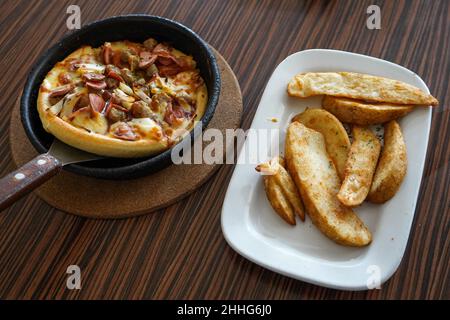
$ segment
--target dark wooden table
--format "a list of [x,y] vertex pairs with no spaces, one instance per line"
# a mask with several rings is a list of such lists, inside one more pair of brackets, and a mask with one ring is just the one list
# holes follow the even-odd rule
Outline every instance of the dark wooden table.
[[[420,75],[440,102],[440,106],[434,109],[431,133],[422,185],[407,250],[399,269],[381,289],[363,292],[344,292],[322,288],[285,277],[264,269],[242,258],[227,245],[221,233],[220,222],[221,207],[233,166],[223,166],[203,187],[187,198],[159,212],[133,219],[113,221],[90,220],[70,215],[52,208],[34,195],[29,195],[0,214],[0,298],[19,299],[99,298],[103,299],[228,298],[295,299],[354,298],[365,299],[394,298],[450,298],[449,136],[449,75],[450,1],[224,1],[220,0],[202,1],[27,1],[0,0],[0,69],[3,75],[0,79],[0,171],[2,176],[14,169],[8,141],[8,127],[11,107],[21,92],[28,71],[37,57],[48,47],[69,31],[66,26],[66,7],[77,2],[81,9],[82,24],[113,15],[132,13],[148,13],[176,19],[194,30],[221,52],[235,71],[242,89],[244,100],[243,128],[249,127],[265,85],[275,67],[290,53],[311,48],[334,48],[375,56],[403,65]],[[73,264],[80,265],[82,272],[82,290],[66,289],[66,268]],[[371,3],[381,6],[381,30],[366,29],[367,8]]]

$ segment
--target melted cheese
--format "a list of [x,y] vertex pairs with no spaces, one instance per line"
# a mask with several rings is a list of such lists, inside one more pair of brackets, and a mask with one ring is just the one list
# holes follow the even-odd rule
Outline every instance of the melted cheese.
[[96,112],[95,111],[93,115],[90,111],[83,111],[74,114],[74,117],[71,122],[75,126],[83,128],[91,132],[102,134],[106,134],[108,129],[108,123],[106,118],[100,113]]
[[64,119],[65,119],[71,115],[76,104],[83,94],[87,94],[87,89],[85,88],[76,88],[74,92],[68,95],[61,100],[63,100],[63,104],[62,108],[60,112],[60,117]]
[[145,136],[158,140],[162,137],[162,130],[160,126],[153,120],[149,118],[135,118],[128,122],[128,124],[137,129],[137,131]]

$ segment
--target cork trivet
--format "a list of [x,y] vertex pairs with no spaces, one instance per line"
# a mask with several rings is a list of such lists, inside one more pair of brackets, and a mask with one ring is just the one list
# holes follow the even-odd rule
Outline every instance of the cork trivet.
[[[130,217],[148,213],[169,205],[188,195],[201,185],[218,169],[219,165],[209,165],[205,164],[193,165],[172,165],[156,173],[138,179],[111,181],[82,176],[64,170],[59,174],[34,191],[39,197],[52,206],[72,214],[93,218],[105,218],[105,219]],[[242,110],[242,97],[238,82],[232,70],[225,60],[219,53],[215,52],[221,72],[222,82],[221,92],[217,108],[208,128],[218,128],[224,135],[225,129],[233,129],[239,127]],[[17,101],[12,112],[10,127],[10,141],[13,159],[18,167],[34,158],[38,154],[27,138],[20,120],[19,101]]]

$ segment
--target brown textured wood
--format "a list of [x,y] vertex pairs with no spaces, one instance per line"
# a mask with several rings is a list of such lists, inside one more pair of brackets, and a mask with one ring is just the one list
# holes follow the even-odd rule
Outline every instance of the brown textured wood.
[[[367,54],[403,65],[420,75],[441,104],[433,110],[433,120],[423,180],[415,218],[405,255],[399,269],[380,291],[346,292],[326,289],[287,278],[262,268],[242,258],[226,244],[220,229],[220,210],[228,182],[233,170],[233,166],[222,166],[210,180],[190,196],[158,213],[131,219],[112,221],[91,220],[64,214],[31,195],[0,214],[0,298],[274,298],[299,299],[352,298],[369,299],[392,298],[450,298],[449,176],[449,100],[447,95],[450,75],[449,43],[450,1],[381,1],[373,0],[333,1],[218,1],[146,1],[25,1],[3,0],[0,5],[0,69],[3,74],[0,80],[0,114],[0,167],[3,175],[13,169],[8,143],[8,124],[12,105],[19,94],[33,60],[67,31],[65,24],[67,6],[76,2],[81,6],[83,23],[122,13],[152,13],[176,19],[195,30],[224,56],[238,76],[243,94],[245,111],[241,127],[249,127],[265,85],[276,65],[292,52],[312,48],[331,48]],[[77,263],[82,271],[82,290],[76,291],[66,290],[66,267]],[[382,12],[382,30],[368,30],[365,26],[369,4],[379,4]]]
[[[153,174],[137,179],[119,181],[97,179],[78,175],[66,171],[62,172],[40,187],[35,191],[38,196],[54,207],[67,212],[91,218],[120,218],[131,217],[151,212],[169,205],[179,200],[194,191],[206,181],[221,166],[217,164],[211,165],[205,164],[196,165],[173,165]],[[210,128],[219,129],[224,136],[226,129],[235,129],[239,126],[242,113],[242,98],[238,82],[231,68],[220,54],[216,52],[222,83],[220,96],[216,111],[208,126]],[[19,107],[19,100],[17,100],[11,116],[11,124],[9,133],[12,156],[16,164],[21,165],[37,155],[37,151],[33,148],[26,135],[20,120]],[[227,149],[234,146],[224,146],[223,150],[224,156]],[[205,141],[204,148],[208,145]]]
[[38,155],[28,162],[24,162],[17,170],[10,173],[0,179],[0,210],[3,210],[7,208],[13,203],[30,192],[55,175],[62,168],[62,162],[49,154],[41,154]]

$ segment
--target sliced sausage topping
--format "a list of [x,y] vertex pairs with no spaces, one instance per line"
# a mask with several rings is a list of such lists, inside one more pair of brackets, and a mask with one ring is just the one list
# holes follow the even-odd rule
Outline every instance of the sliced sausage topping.
[[107,42],[107,43],[104,44],[102,53],[103,59],[103,60],[106,65],[111,64],[112,52],[111,44]]
[[119,122],[115,124],[112,132],[113,136],[123,140],[133,141],[138,139],[138,137],[135,132],[134,132],[132,127],[125,122]]
[[49,97],[58,97],[64,95],[68,93],[74,89],[74,85],[70,84],[68,84],[56,88],[50,92]]
[[95,82],[91,81],[87,81],[86,84],[88,87],[94,90],[101,90],[106,88],[107,86],[106,82],[105,81]]
[[97,112],[101,112],[103,109],[105,105],[105,102],[102,97],[96,94],[92,93],[90,93],[89,96],[89,101],[91,106],[93,110]]
[[63,72],[58,75],[58,81],[62,84],[69,84],[71,82],[71,78],[69,74]]
[[158,57],[157,55],[147,51],[144,51],[140,53],[140,57],[141,59],[139,63],[139,68],[145,69],[149,67],[153,64],[154,64],[156,60]]
[[96,73],[85,73],[84,72],[83,77],[86,81],[95,81],[93,82],[104,80],[105,78],[106,77],[102,74]]

